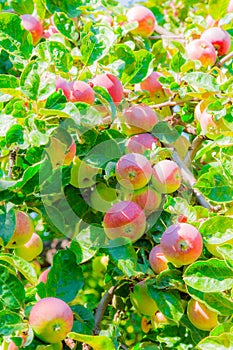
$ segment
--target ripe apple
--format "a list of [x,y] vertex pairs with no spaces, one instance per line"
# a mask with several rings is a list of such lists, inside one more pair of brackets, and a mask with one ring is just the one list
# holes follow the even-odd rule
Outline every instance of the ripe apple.
[[107,185],[101,182],[96,185],[96,186],[92,192],[90,198],[91,206],[96,210],[103,212],[105,212],[110,209],[112,205],[117,199],[117,194],[115,189],[107,186]]
[[22,211],[17,211],[15,215],[16,220],[16,224],[15,229],[13,235],[8,243],[6,247],[9,248],[16,248],[21,246],[28,242],[32,236],[33,235],[34,227],[33,223],[29,215]]
[[25,244],[15,249],[15,253],[16,255],[21,257],[27,261],[31,261],[34,259],[42,252],[43,248],[43,244],[42,240],[38,234],[34,233],[33,234],[29,241]]
[[68,149],[65,155],[64,162],[63,164],[68,166],[69,165],[70,165],[75,156],[76,152],[76,144],[73,138],[72,137],[72,141],[71,144]]
[[147,290],[147,286],[144,281],[141,281],[134,286],[134,290],[130,294],[130,298],[131,302],[134,307],[139,313],[147,316],[151,316],[155,314],[156,311],[158,311],[158,308],[154,300],[149,295]]
[[20,348],[12,341],[11,341],[8,346],[7,350],[17,350]]
[[152,328],[154,328],[155,329],[171,323],[171,321],[169,321],[163,313],[159,311],[158,311],[154,314],[156,315],[152,315],[151,320]]
[[219,27],[212,27],[214,28],[209,28],[202,33],[201,38],[203,40],[205,40],[211,43],[215,48],[218,52],[219,57],[220,56],[225,55],[229,51],[231,43],[231,39],[229,34],[226,31]]
[[143,210],[146,216],[148,216],[154,212],[158,209],[161,203],[161,194],[154,189],[154,188],[150,186],[147,186],[135,191],[133,195],[131,200],[138,204]]
[[185,223],[177,223],[179,224],[174,224],[168,227],[162,235],[160,243],[161,248],[164,255],[168,261],[175,265],[179,267],[183,265],[187,265],[192,263],[198,259],[202,252],[203,243],[201,234],[195,227],[189,224]]
[[29,323],[38,338],[48,343],[57,343],[65,339],[66,335],[71,331],[73,324],[73,316],[72,311],[69,306],[63,300],[56,298],[52,297],[48,297],[40,300],[33,306],[30,312],[29,319]]
[[215,64],[217,56],[214,46],[209,42],[205,40],[201,39],[196,39],[192,41],[187,45],[186,50],[187,55],[190,60],[199,60],[202,64],[205,67],[212,66]]
[[152,11],[147,8],[143,6],[135,6],[128,10],[127,14],[126,15],[128,22],[138,22],[138,26],[136,29],[132,30],[132,33],[136,35],[140,35],[146,37],[150,36],[154,31],[155,26],[156,24],[156,20],[154,15]]
[[140,83],[135,85],[135,89],[136,91],[145,90],[149,92],[150,93],[150,97],[152,98],[159,92],[163,91],[162,85],[161,84],[158,80],[158,78],[162,75],[159,73],[154,71],[143,81]]
[[57,77],[55,82],[56,84],[56,91],[60,89],[61,89],[63,93],[67,99],[69,101],[70,101],[71,95],[71,88],[68,82],[64,79],[60,77]]
[[227,11],[229,14],[229,12],[233,12],[233,0],[230,0]]
[[121,116],[119,117],[121,124],[122,130],[125,134],[129,136],[133,135],[147,132],[151,131],[156,124],[157,124],[158,120],[157,114],[148,106],[141,104],[139,105],[134,105],[131,107],[125,110]]
[[73,102],[84,102],[88,104],[93,105],[95,99],[94,92],[90,85],[85,82],[77,80],[77,81],[72,82],[69,84],[70,90],[70,98],[69,100]]
[[100,169],[90,165],[76,156],[73,160],[73,164],[71,172],[71,182],[70,180],[71,185],[72,185],[77,188],[86,188],[91,186],[95,184],[96,182],[95,178],[97,174],[101,171]]
[[213,140],[215,139],[224,132],[229,131],[227,127],[224,123],[222,119],[216,120],[215,119],[214,115],[207,112],[206,108],[201,114],[200,117],[199,121],[201,129],[202,134]]
[[155,188],[158,192],[165,193],[172,193],[174,192],[180,187],[181,183],[181,171],[179,167],[174,161],[165,159],[165,160],[160,161],[156,164],[153,166],[152,183]]
[[150,163],[148,159],[144,156],[140,154],[134,153],[128,153],[119,159],[116,165],[116,176],[119,183],[124,187],[128,189],[139,189],[145,186],[150,181],[152,174],[152,168]]
[[22,18],[22,23],[23,27],[31,33],[34,45],[38,43],[43,36],[43,27],[41,23],[38,19],[33,16],[29,14],[25,14],[20,16],[21,20]]
[[95,86],[100,86],[105,88],[108,92],[112,98],[112,99],[115,104],[119,104],[122,100],[123,96],[123,87],[121,81],[115,76],[111,74],[99,74],[101,75],[97,75],[92,81],[92,84]]
[[131,201],[121,201],[113,205],[106,213],[103,220],[103,224],[105,232],[108,238],[112,240],[119,237],[125,237],[130,239],[134,242],[140,238],[144,234],[146,227],[146,217],[143,211],[139,205]]
[[204,331],[209,331],[218,325],[218,315],[216,311],[211,310],[203,303],[199,301],[192,299],[188,302],[187,311],[187,315],[191,323],[197,328]]
[[158,143],[158,139],[150,134],[151,133],[141,133],[143,134],[134,135],[130,137],[127,141],[126,145],[126,149],[128,153],[137,153],[142,154],[147,150],[152,150],[154,146]]
[[42,282],[45,283],[47,282],[48,274],[51,268],[52,267],[49,267],[43,271],[40,275],[38,279],[38,283]]
[[154,246],[150,252],[149,257],[149,262],[152,269],[156,274],[158,274],[168,268],[168,261],[163,252],[160,244]]

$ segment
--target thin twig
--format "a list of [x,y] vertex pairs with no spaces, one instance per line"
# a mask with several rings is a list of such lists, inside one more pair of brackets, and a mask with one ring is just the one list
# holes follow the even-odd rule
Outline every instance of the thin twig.
[[98,335],[99,333],[99,325],[104,315],[106,309],[108,305],[111,301],[112,300],[115,288],[115,286],[113,286],[105,293],[100,302],[96,310],[95,315],[95,324],[93,332],[94,335]]
[[181,105],[187,102],[191,102],[196,100],[191,99],[193,100],[191,100],[173,101],[168,100],[168,101],[158,104],[154,105],[150,105],[150,107],[154,109],[158,109],[169,106],[172,107],[176,106],[177,105]]
[[222,66],[228,61],[233,58],[233,51],[231,52],[221,59],[216,65],[216,66],[220,67]]
[[175,36],[174,33],[173,33],[158,25],[156,25],[154,29],[155,32],[161,35],[170,36],[174,37]]
[[15,149],[10,152],[9,157],[9,165],[8,178],[11,178],[12,176],[13,169],[17,155],[18,151],[18,147],[15,148]]
[[120,348],[124,350],[128,350],[128,349],[124,344],[120,344]]

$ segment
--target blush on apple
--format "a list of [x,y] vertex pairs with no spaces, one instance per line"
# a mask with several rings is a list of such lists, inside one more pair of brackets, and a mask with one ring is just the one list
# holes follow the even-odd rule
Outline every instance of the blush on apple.
[[158,192],[165,193],[172,193],[174,192],[180,187],[181,183],[181,171],[179,167],[174,161],[165,159],[165,160],[160,161],[156,164],[153,166],[152,183],[155,188]]
[[127,141],[126,145],[126,149],[128,153],[137,153],[142,154],[147,150],[152,150],[158,142],[158,139],[151,134],[149,133],[141,133],[143,134],[139,134],[131,136]]
[[106,73],[108,74],[102,74],[98,75],[92,80],[92,84],[95,86],[100,86],[105,88],[108,92],[112,98],[112,99],[115,104],[119,104],[122,100],[123,96],[123,87],[121,82],[116,76]]
[[72,81],[69,85],[70,89],[70,96],[69,100],[73,102],[84,102],[88,104],[93,105],[95,99],[94,92],[90,85],[85,82],[77,80],[73,82]]
[[21,257],[25,260],[27,261],[31,261],[34,259],[42,252],[43,248],[43,244],[42,240],[38,234],[34,233],[33,234],[29,241],[22,246],[19,247],[15,249],[15,253],[16,255]]
[[138,27],[132,31],[133,34],[140,35],[146,37],[150,36],[154,31],[155,26],[156,24],[156,20],[154,15],[152,11],[147,8],[143,6],[135,6],[128,10],[127,14],[126,15],[128,22],[136,22],[138,23]]
[[229,34],[226,31],[219,27],[212,27],[214,28],[209,28],[202,33],[201,38],[203,40],[205,40],[212,44],[218,52],[218,55],[221,56],[227,54],[230,48],[231,43],[231,39]]
[[160,244],[154,246],[150,252],[149,257],[149,262],[152,269],[156,274],[158,274],[168,268],[168,261],[163,252]]
[[217,56],[214,46],[209,42],[205,40],[201,39],[195,39],[188,44],[186,48],[187,55],[190,60],[199,60],[204,67],[212,66],[215,64]]
[[154,71],[143,81],[140,83],[135,85],[135,89],[136,91],[145,90],[149,92],[150,93],[150,97],[153,98],[158,92],[163,91],[162,85],[161,84],[158,80],[161,75],[160,73]]
[[203,303],[199,301],[192,299],[188,302],[187,311],[187,315],[191,323],[197,328],[204,331],[209,331],[218,325],[218,315],[216,311],[211,310]]
[[143,210],[146,216],[149,216],[159,208],[161,203],[161,194],[155,190],[152,186],[147,186],[145,187],[135,191],[134,192],[131,200],[138,204]]
[[16,224],[15,229],[13,235],[8,243],[6,247],[9,248],[16,248],[23,245],[29,241],[33,234],[34,228],[33,222],[32,221],[28,214],[22,211],[17,211],[15,215],[16,220]]
[[25,14],[20,16],[22,20],[22,24],[24,28],[30,32],[32,36],[33,42],[34,45],[38,43],[43,36],[43,27],[41,23],[38,19],[33,16],[29,14]]

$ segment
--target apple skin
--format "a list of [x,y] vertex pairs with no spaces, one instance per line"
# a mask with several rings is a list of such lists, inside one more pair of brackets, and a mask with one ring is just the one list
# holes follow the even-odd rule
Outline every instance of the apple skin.
[[64,79],[60,77],[57,77],[55,82],[56,84],[56,92],[59,88],[60,89],[64,92],[63,93],[69,102],[71,98],[71,88],[68,82]]
[[43,37],[47,39],[51,36],[57,33],[59,33],[59,32],[55,26],[54,25],[50,25],[48,28],[43,31]]
[[168,227],[162,235],[160,243],[161,248],[164,255],[170,263],[178,267],[183,265],[187,265],[192,263],[198,259],[202,252],[203,243],[201,234],[195,227],[189,224],[185,223],[177,223],[179,224],[174,224]]
[[138,22],[138,26],[136,29],[132,30],[132,34],[139,35],[146,37],[150,36],[154,31],[155,26],[156,24],[156,20],[154,15],[152,11],[147,8],[143,6],[135,6],[128,10],[127,14],[126,15],[128,22]]
[[40,275],[38,279],[38,283],[42,282],[43,283],[45,284],[47,282],[48,274],[51,268],[52,267],[49,267],[43,271]]
[[128,153],[119,159],[116,165],[116,176],[119,183],[124,187],[128,189],[139,189],[147,185],[151,178],[152,174],[152,168],[150,163],[148,159],[144,156],[140,154],[134,153]]
[[88,164],[84,161],[79,158],[79,157],[75,156],[73,160],[73,164],[71,172],[71,182],[70,180],[71,185],[77,188],[86,188],[94,185],[96,182],[95,178],[97,174],[101,171],[100,169],[95,167]]
[[142,317],[141,322],[141,328],[144,333],[148,333],[150,331],[151,327],[150,319],[149,321],[146,317]]
[[159,311],[155,313],[156,314],[151,317],[151,324],[153,329],[155,329],[171,323],[162,312]]
[[200,116],[200,117],[199,121],[202,133],[210,139],[214,140],[215,139],[224,132],[229,131],[227,127],[221,119],[219,120],[215,120],[214,115],[210,114],[205,109]]
[[134,105],[131,107],[125,110],[121,116],[119,117],[121,124],[122,130],[127,136],[131,136],[137,134],[148,132],[150,132],[157,123],[158,122],[158,118],[156,113],[148,106],[141,104],[139,105]]
[[95,98],[93,89],[90,86],[90,85],[82,81],[77,80],[77,81],[72,82],[69,84],[70,90],[71,91],[70,98],[69,100],[73,102],[84,102],[93,106]]
[[158,192],[162,193],[166,193],[166,194],[175,192],[180,186],[182,177],[181,176],[181,171],[179,167],[174,161],[165,159],[165,160],[160,161],[156,164],[153,166],[152,183],[152,184]]
[[147,287],[144,281],[137,283],[134,287],[134,291],[130,293],[130,298],[131,302],[134,307],[139,313],[143,315],[150,316],[154,315],[157,310],[158,312],[158,308],[155,302],[149,295],[147,291]]
[[15,215],[16,217],[16,226],[13,235],[10,240],[6,246],[6,248],[16,248],[21,246],[28,242],[32,236],[34,231],[34,226],[32,221],[30,217],[26,213],[21,211],[17,211]]
[[105,232],[108,238],[112,240],[119,237],[124,237],[128,238],[133,242],[139,239],[144,234],[146,227],[146,217],[143,211],[139,205],[131,201],[122,201],[113,205],[106,213],[103,220],[103,224]]
[[161,203],[161,194],[154,189],[154,188],[150,186],[146,186],[146,187],[140,189],[134,192],[134,193],[131,200],[138,204],[143,210],[146,216],[148,216],[154,212],[158,209]]
[[129,153],[137,153],[142,154],[147,150],[152,150],[154,146],[158,143],[158,139],[150,134],[151,133],[141,133],[143,134],[134,135],[130,137],[127,141],[126,146],[126,151]]
[[205,40],[201,39],[195,39],[187,45],[186,50],[187,55],[190,60],[199,60],[204,67],[212,66],[215,64],[217,56],[214,46],[209,42]]
[[189,299],[191,300],[188,302],[187,311],[187,315],[191,323],[197,328],[204,331],[209,331],[211,330],[218,325],[218,313],[207,308],[205,304],[193,299]]
[[233,12],[233,0],[230,0],[227,11],[228,13]]
[[73,138],[72,137],[72,141],[71,144],[66,153],[63,164],[66,166],[70,165],[72,162],[76,154],[76,144]]
[[114,188],[109,187],[103,183],[98,183],[92,192],[90,198],[90,202],[93,209],[103,212],[107,212],[111,207],[113,203],[117,200],[117,196],[116,191]]
[[48,297],[40,300],[33,306],[30,312],[29,319],[29,323],[38,338],[45,342],[53,344],[63,340],[71,330],[73,325],[73,316],[72,311],[67,303],[60,299],[52,297]]
[[158,274],[163,271],[168,269],[168,261],[163,252],[160,244],[159,244],[152,248],[151,252],[150,250],[149,258],[149,262],[152,269],[156,274]]
[[38,19],[33,16],[29,14],[25,14],[20,16],[21,20],[22,18],[22,23],[23,27],[31,33],[34,45],[38,43],[43,36],[43,27],[41,23]]
[[153,98],[155,94],[163,90],[161,83],[158,80],[158,78],[162,75],[159,73],[154,71],[143,81],[140,83],[135,85],[135,90],[138,91],[142,90],[141,91],[145,90],[149,92],[150,93],[150,97]]
[[229,34],[224,30],[222,28],[216,27],[212,27],[214,28],[209,28],[202,33],[201,38],[203,40],[205,40],[211,43],[215,48],[218,52],[218,55],[221,56],[227,54],[230,48],[231,43],[231,39]]
[[8,346],[7,350],[17,350],[20,348],[12,341],[11,341]]
[[215,21],[209,13],[206,18],[206,22],[208,26],[208,27],[212,27],[217,26],[219,21]]
[[92,81],[92,84],[95,86],[100,86],[106,88],[106,89],[112,98],[112,99],[115,104],[119,104],[122,100],[123,96],[123,87],[121,81],[115,76],[111,74],[99,74],[101,75],[97,75]]
[[38,234],[34,233],[33,234],[29,241],[25,244],[24,245],[17,248],[14,251],[16,255],[21,257],[25,260],[29,262],[36,258],[42,252],[43,248],[43,244],[42,240]]

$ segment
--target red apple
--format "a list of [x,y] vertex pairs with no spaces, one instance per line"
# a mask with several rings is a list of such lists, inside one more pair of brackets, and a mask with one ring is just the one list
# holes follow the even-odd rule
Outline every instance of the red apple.
[[152,183],[156,190],[162,193],[172,193],[174,192],[180,187],[181,183],[181,171],[179,167],[174,161],[165,159],[167,160],[164,160],[158,162],[158,163],[153,166],[153,168]]
[[43,36],[43,37],[47,39],[48,38],[53,35],[57,33],[59,33],[59,32],[55,26],[54,25],[50,25],[45,31],[44,29]]
[[133,34],[140,35],[146,37],[150,36],[154,31],[155,26],[156,24],[156,20],[154,15],[152,11],[147,8],[143,6],[135,6],[128,10],[127,14],[126,15],[128,22],[136,22],[138,23],[138,27],[132,31]]
[[205,304],[199,301],[192,299],[188,302],[187,313],[187,315],[191,323],[197,328],[204,331],[209,331],[214,328],[218,325],[218,315],[216,311],[213,311],[208,308]]
[[31,261],[34,259],[42,252],[43,248],[43,244],[42,240],[38,234],[34,233],[33,234],[29,241],[25,244],[15,249],[15,253],[16,255],[21,257],[27,261]]
[[106,234],[109,239],[114,239],[120,237],[125,237],[131,239],[133,242],[137,240],[144,234],[146,227],[146,217],[143,211],[139,205],[131,201],[122,201],[113,205],[107,212],[104,217],[103,223],[104,229]]
[[59,89],[61,89],[63,93],[67,99],[69,101],[70,101],[71,95],[71,89],[69,84],[65,79],[58,77],[56,79],[56,92]]
[[158,209],[161,203],[161,194],[154,189],[154,188],[150,186],[147,186],[134,192],[133,196],[131,200],[138,204],[144,211],[145,215],[148,216],[154,212]]
[[152,269],[156,274],[158,274],[168,268],[168,261],[163,252],[160,244],[159,244],[152,248],[151,252],[150,250],[149,258],[149,262]]
[[201,234],[195,227],[189,224],[185,223],[177,223],[179,224],[174,224],[168,227],[162,235],[160,243],[162,251],[168,261],[179,267],[183,265],[187,265],[192,263],[199,258],[202,252],[203,243]]
[[220,56],[225,55],[229,51],[231,43],[231,39],[229,34],[224,30],[222,28],[216,27],[212,27],[214,28],[210,28],[204,31],[201,36],[201,39],[207,41],[213,45],[218,52],[219,57]]
[[42,282],[44,283],[48,282],[47,281],[48,274],[51,268],[52,267],[49,267],[43,271],[40,275],[38,279],[38,283]]
[[145,80],[138,84],[136,84],[135,89],[136,91],[141,90],[145,90],[149,92],[150,93],[150,97],[153,98],[156,93],[163,90],[161,83],[158,80],[158,79],[161,75],[160,73],[156,72],[152,72]]
[[71,330],[73,325],[73,316],[72,311],[68,305],[62,300],[57,298],[51,297],[40,299],[32,308],[29,317],[29,323],[38,338],[47,343],[56,343],[63,340]]
[[116,176],[119,183],[124,187],[128,189],[139,189],[145,186],[150,181],[152,173],[152,168],[150,163],[148,159],[144,156],[140,154],[134,153],[130,153],[121,157],[118,161],[116,165]]
[[187,45],[186,50],[188,58],[192,60],[199,60],[205,68],[206,67],[211,66],[215,64],[217,56],[215,49],[211,43],[205,40],[201,39],[195,39]]
[[158,118],[155,112],[148,106],[142,104],[140,105],[134,105],[123,112],[123,114],[119,117],[121,124],[122,130],[125,134],[129,136],[141,133],[143,133],[151,131],[158,121]]
[[90,86],[90,85],[82,81],[76,80],[78,81],[73,82],[69,84],[71,92],[70,97],[70,101],[75,102],[84,102],[93,106],[95,98],[93,89]]
[[63,164],[68,166],[69,165],[70,165],[72,161],[76,154],[76,144],[73,138],[72,137],[72,141],[71,144],[66,153],[65,156]]
[[126,144],[127,152],[132,153],[137,153],[142,154],[147,150],[152,150],[155,145],[157,144],[158,140],[157,138],[153,136],[149,133],[144,133],[136,135],[135,135],[129,138]]
[[97,75],[92,81],[93,85],[96,86],[100,86],[105,88],[108,92],[112,98],[113,102],[117,104],[120,103],[123,97],[123,87],[121,81],[115,76],[111,74],[99,74],[101,75]]
[[43,27],[41,23],[38,19],[33,16],[29,14],[25,14],[20,16],[22,20],[22,24],[24,28],[30,32],[32,36],[33,42],[34,45],[38,43],[43,36]]
[[15,229],[13,235],[8,243],[6,247],[9,248],[16,248],[23,245],[29,241],[32,236],[34,230],[34,226],[32,221],[28,214],[22,211],[17,211],[15,215],[16,219],[16,224]]

